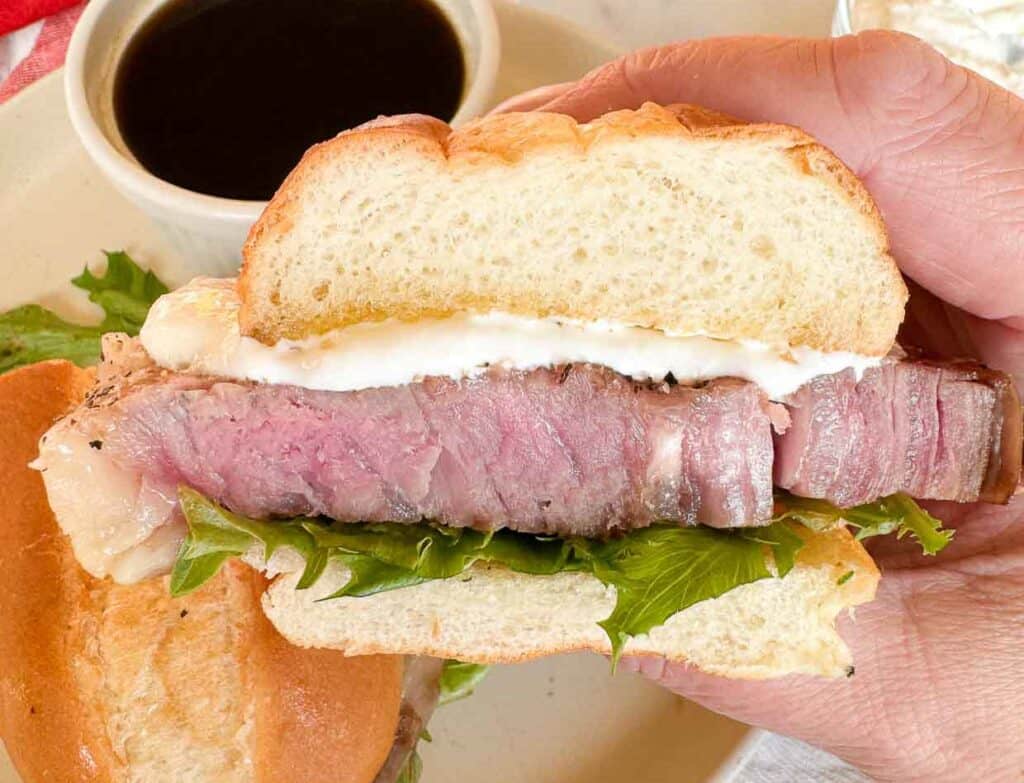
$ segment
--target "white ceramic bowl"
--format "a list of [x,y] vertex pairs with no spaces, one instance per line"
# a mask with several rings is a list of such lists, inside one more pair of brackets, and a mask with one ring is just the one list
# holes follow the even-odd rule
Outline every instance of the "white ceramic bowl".
[[[228,199],[193,192],[162,180],[145,170],[127,148],[116,125],[113,109],[113,88],[116,68],[128,42],[144,21],[169,0],[90,0],[69,43],[65,67],[65,96],[72,125],[91,158],[116,189],[151,217],[179,250],[206,274],[218,276],[234,274],[239,264],[241,247],[250,228],[267,202]],[[434,0],[446,13],[460,38],[466,58],[467,81],[462,102],[451,124],[456,125],[483,113],[488,105],[497,74],[500,52],[498,26],[490,0]]]

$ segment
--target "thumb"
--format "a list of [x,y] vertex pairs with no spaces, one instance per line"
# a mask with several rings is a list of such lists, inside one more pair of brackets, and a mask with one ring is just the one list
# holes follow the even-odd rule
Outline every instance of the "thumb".
[[743,723],[799,739],[836,755],[870,774],[889,773],[890,779],[898,779],[904,750],[898,747],[899,736],[866,705],[883,703],[864,696],[864,691],[874,688],[878,679],[860,674],[837,681],[794,675],[772,680],[742,680],[710,675],[683,664],[671,663],[655,656],[620,660],[619,670],[637,672],[659,685],[708,709]]
[[[814,713],[824,705],[819,690],[826,681],[794,676],[771,680],[742,680],[707,674],[688,665],[669,662],[657,656],[623,658],[618,665],[618,670],[636,672],[673,692],[714,711],[745,723],[794,736],[821,745],[820,732],[816,729],[808,731],[808,727],[819,726],[821,722]],[[789,708],[796,696],[803,705],[798,712]]]
[[562,82],[538,87],[519,94],[505,100],[490,110],[487,114],[498,114],[510,112],[521,112],[532,111],[543,105],[548,103],[565,93],[573,86],[574,82]]
[[857,668],[852,676],[837,679],[798,675],[762,680],[736,679],[708,674],[688,665],[669,662],[653,656],[622,659],[619,669],[637,672],[684,697],[741,722],[791,736],[833,753],[863,769],[883,765],[897,765],[907,752],[899,732],[894,732],[892,722],[901,727],[911,720],[891,708],[891,694],[900,692],[913,693],[918,671],[899,662],[903,659],[886,653],[892,628],[900,622],[895,608],[901,594],[900,579],[888,577],[881,582],[876,600],[859,608],[855,621],[849,615],[839,618],[838,634],[847,641]]
[[948,358],[975,358],[990,367],[1009,373],[1015,380],[1018,390],[1024,390],[1024,329],[1013,326],[1010,320],[996,321],[979,318],[943,301],[912,283],[909,287],[911,294],[904,321],[900,328],[899,341],[902,345],[916,346],[933,356]]

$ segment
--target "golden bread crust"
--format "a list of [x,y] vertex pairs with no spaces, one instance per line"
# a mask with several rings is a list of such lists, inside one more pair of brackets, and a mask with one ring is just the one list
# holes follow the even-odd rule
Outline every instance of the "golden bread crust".
[[[485,117],[456,130],[428,117],[386,118],[346,132],[309,150],[270,202],[245,243],[240,281],[242,333],[272,344],[283,337],[295,339],[368,320],[443,317],[461,311],[501,310],[528,316],[615,320],[677,333],[703,332],[729,339],[759,339],[776,344],[803,345],[820,350],[882,355],[891,348],[907,296],[903,280],[889,253],[887,233],[876,206],[860,181],[832,152],[796,127],[767,123],[748,124],[723,114],[688,105],[659,106],[648,102],[639,109],[612,112],[584,125],[565,115],[546,113],[514,113]],[[294,232],[315,233],[309,195],[334,183],[333,171],[358,164],[367,168],[359,184],[348,184],[333,209],[347,211],[365,189],[369,201],[385,200],[412,180],[400,172],[414,160],[438,173],[425,181],[448,177],[486,180],[496,171],[519,168],[541,155],[555,155],[563,177],[572,177],[579,162],[626,141],[646,144],[658,139],[676,140],[680,150],[707,148],[707,156],[731,156],[738,150],[755,148],[782,154],[792,167],[789,176],[768,165],[773,177],[817,180],[863,222],[856,230],[871,248],[863,269],[871,284],[847,295],[865,299],[863,322],[855,309],[829,318],[830,308],[807,301],[813,294],[802,293],[799,301],[788,301],[772,288],[743,315],[688,315],[686,285],[676,284],[680,308],[671,307],[672,296],[653,281],[650,290],[608,279],[594,291],[572,291],[580,282],[562,279],[573,255],[543,270],[543,259],[528,259],[541,271],[517,278],[513,258],[495,268],[437,257],[437,241],[421,260],[411,256],[400,273],[391,271],[395,251],[415,253],[408,235],[422,229],[429,233],[435,215],[458,207],[437,207],[426,224],[418,224],[399,208],[389,218],[391,238],[367,245],[358,234],[359,220],[353,217],[353,234],[336,237],[330,248],[321,237],[302,240],[303,253],[325,261],[280,257]],[[783,279],[816,258],[768,259]],[[710,257],[685,261],[696,271],[730,250],[712,248]],[[449,216],[438,230],[463,244],[455,232],[461,218]],[[488,255],[499,254],[504,236],[487,239]],[[752,238],[774,253],[774,236]],[[668,225],[667,242],[686,242],[686,230],[677,239]],[[633,259],[609,258],[608,265],[633,264]],[[509,200],[509,209],[516,209],[514,192],[495,197]],[[754,281],[764,273],[745,264]],[[815,282],[823,299],[834,294]],[[288,277],[309,282],[290,288]],[[660,253],[652,236],[650,254]],[[589,230],[569,224],[564,230]],[[710,295],[730,298],[725,290]]]
[[246,669],[248,687],[252,689],[256,712],[253,738],[255,781],[299,780],[308,783],[369,783],[376,777],[391,750],[398,726],[403,672],[401,656],[375,656],[343,657],[335,650],[305,649],[291,645],[274,629],[258,603],[268,583],[239,561],[232,566],[250,573],[251,589],[249,605],[252,621],[243,648],[251,651]]
[[0,377],[0,441],[0,478],[4,487],[0,513],[0,667],[0,733],[13,762],[26,783],[38,781],[120,781],[125,779],[124,761],[117,756],[103,729],[102,716],[94,703],[95,691],[79,687],[69,647],[79,645],[77,616],[82,607],[90,607],[94,580],[78,568],[50,513],[40,475],[26,468],[36,454],[38,440],[48,427],[82,398],[91,382],[90,376],[67,362],[48,362],[15,370]]
[[230,563],[199,591],[180,599],[171,599],[165,578],[124,586],[90,577],[78,566],[49,509],[40,475],[26,466],[36,455],[39,438],[55,420],[82,401],[94,376],[66,362],[45,362],[0,376],[0,475],[4,488],[0,512],[0,736],[24,782],[216,780],[220,783],[267,783],[284,780],[341,783],[371,783],[390,750],[398,723],[403,665],[400,656],[347,658],[334,651],[298,649],[285,642],[264,617],[259,601],[267,583],[242,563]]

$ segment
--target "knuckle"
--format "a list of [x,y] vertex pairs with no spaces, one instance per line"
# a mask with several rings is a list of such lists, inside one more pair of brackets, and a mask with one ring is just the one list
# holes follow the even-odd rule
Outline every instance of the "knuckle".
[[924,116],[941,114],[957,103],[967,87],[970,76],[966,70],[952,63],[930,45],[910,35],[889,31],[868,31],[836,43],[836,77],[842,86],[879,111],[890,113],[908,112],[918,119]]

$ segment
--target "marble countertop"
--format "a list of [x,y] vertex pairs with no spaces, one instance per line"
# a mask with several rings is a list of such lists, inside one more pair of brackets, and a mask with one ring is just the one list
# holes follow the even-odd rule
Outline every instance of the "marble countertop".
[[519,0],[523,4],[561,15],[626,50],[687,38],[737,34],[773,34],[819,36],[829,36],[832,15],[835,7],[835,0]]

